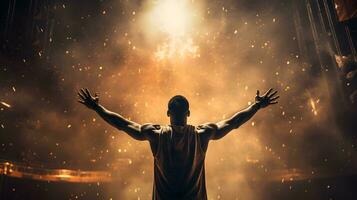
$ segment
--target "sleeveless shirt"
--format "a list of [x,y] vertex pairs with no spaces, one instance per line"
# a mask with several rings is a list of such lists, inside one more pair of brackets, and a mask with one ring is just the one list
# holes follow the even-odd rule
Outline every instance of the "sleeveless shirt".
[[162,126],[154,141],[150,142],[151,149],[154,157],[154,171],[153,200],[207,200],[205,181],[205,170],[204,165],[206,149],[204,143],[203,145],[195,127],[191,125],[181,126],[170,126]]

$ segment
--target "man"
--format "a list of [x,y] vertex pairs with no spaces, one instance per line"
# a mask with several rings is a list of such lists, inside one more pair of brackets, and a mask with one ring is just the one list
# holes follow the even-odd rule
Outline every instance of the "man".
[[81,89],[78,93],[80,103],[95,111],[107,122],[118,129],[125,132],[134,139],[142,141],[149,141],[152,153],[154,157],[154,171],[153,200],[207,200],[205,181],[205,176],[204,161],[209,141],[220,139],[249,120],[257,111],[270,105],[278,103],[277,91],[270,89],[261,97],[258,90],[255,99],[255,103],[243,110],[234,114],[231,118],[215,123],[207,123],[196,127],[187,124],[187,118],[190,116],[189,103],[185,97],[178,95],[171,98],[168,104],[167,116],[170,117],[170,125],[166,126],[162,126],[153,124],[145,124],[141,125],[135,122],[129,120],[116,113],[109,111],[99,104],[99,100],[98,95],[92,96],[88,89]]

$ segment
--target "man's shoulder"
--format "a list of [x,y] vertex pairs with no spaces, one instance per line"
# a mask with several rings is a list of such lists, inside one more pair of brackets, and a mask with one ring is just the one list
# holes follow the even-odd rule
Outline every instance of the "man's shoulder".
[[141,126],[141,130],[143,131],[158,130],[162,129],[162,125],[151,123],[146,123],[142,125]]
[[205,123],[200,125],[199,124],[196,128],[196,131],[200,138],[201,138],[201,143],[202,141],[204,145],[203,147],[206,151],[208,143],[210,139],[216,132],[218,128],[217,124],[215,123]]
[[216,123],[214,123],[208,122],[210,123],[206,123],[196,126],[196,129],[199,130],[203,131],[204,130],[216,130],[218,127]]
[[[146,123],[141,125],[141,131],[146,132],[150,131],[159,132],[170,132],[168,131],[172,129],[171,125],[163,125],[152,123]],[[188,125],[185,126],[192,128],[192,130],[196,130],[197,133],[209,132],[213,131],[217,129],[217,124],[215,123],[205,123],[196,126],[188,124]]]

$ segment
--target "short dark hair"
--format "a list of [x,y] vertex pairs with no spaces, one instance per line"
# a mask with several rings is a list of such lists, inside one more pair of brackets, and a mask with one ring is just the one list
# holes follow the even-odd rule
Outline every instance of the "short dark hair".
[[175,113],[184,113],[189,110],[189,103],[187,99],[184,96],[180,95],[176,95],[169,100],[168,105],[168,110],[169,110]]

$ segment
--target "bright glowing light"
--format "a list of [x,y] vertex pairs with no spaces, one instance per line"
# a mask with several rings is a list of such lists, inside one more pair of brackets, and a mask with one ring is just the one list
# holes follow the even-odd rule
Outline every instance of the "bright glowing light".
[[72,177],[71,175],[65,174],[60,174],[56,176],[59,177],[61,179],[68,179]]
[[152,12],[150,16],[150,20],[153,27],[154,28],[158,29],[163,32],[169,34],[169,36],[174,37],[180,36],[184,35],[187,31],[189,27],[192,20],[192,11],[189,7],[187,1],[167,0],[161,0],[163,1],[158,1]]
[[11,108],[11,105],[5,102],[0,102],[1,104],[9,108]]
[[199,50],[198,46],[193,44],[193,43],[192,39],[185,39],[187,40],[179,39],[171,39],[169,43],[165,43],[161,45],[158,46],[155,55],[156,60],[160,61],[161,60],[167,59],[180,58],[181,59],[189,56],[189,57],[193,58],[200,57]]
[[110,171],[86,171],[63,169],[48,169],[35,167],[23,164],[19,164],[7,162],[0,161],[0,175],[4,175],[12,177],[22,178],[26,177],[34,180],[47,181],[60,181],[84,183],[103,182],[108,182],[112,181],[112,175]]
[[195,58],[200,56],[199,51],[199,47],[195,43],[192,36],[192,32],[194,28],[198,28],[195,25],[195,20],[199,9],[190,1],[162,0],[156,2],[149,11],[147,16],[149,27],[148,31],[153,34],[150,35],[152,39],[160,41],[160,43],[156,45],[156,51],[154,55],[155,60],[159,61],[164,60],[171,59]]
[[[310,99],[310,103],[312,110],[313,113],[316,117],[317,113],[317,110],[315,102],[313,99]],[[318,101],[317,102],[318,104]]]

